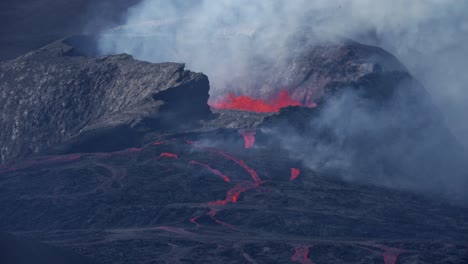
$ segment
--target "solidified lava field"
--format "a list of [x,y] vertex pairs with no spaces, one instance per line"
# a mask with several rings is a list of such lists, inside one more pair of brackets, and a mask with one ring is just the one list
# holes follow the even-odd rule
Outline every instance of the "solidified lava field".
[[321,177],[306,168],[296,168],[297,164],[281,153],[271,154],[269,150],[260,148],[245,148],[243,137],[239,135],[235,144],[211,146],[203,144],[209,139],[205,136],[187,134],[160,137],[143,147],[107,153],[85,153],[29,159],[25,162],[3,165],[0,174],[2,215],[0,224],[18,236],[72,249],[101,263],[386,263],[467,263],[467,212],[408,193],[362,185],[350,184],[328,177]]
[[[259,95],[234,94],[210,100],[210,84],[207,76],[187,70],[181,63],[152,63],[139,61],[128,55],[85,56],[75,44],[85,42],[87,37],[75,36],[51,44],[25,56],[0,64],[0,102],[6,110],[0,120],[1,163],[0,168],[0,230],[22,241],[33,241],[71,251],[96,263],[137,263],[244,263],[359,264],[468,263],[468,208],[427,191],[383,186],[383,180],[405,180],[417,173],[420,183],[436,182],[434,189],[464,190],[462,186],[445,185],[452,174],[467,171],[463,150],[443,122],[425,90],[392,55],[379,48],[348,41],[332,44],[310,46],[293,56],[283,70],[262,68],[277,79],[266,80],[265,87],[272,87],[280,80],[291,81],[286,88],[251,89]],[[342,154],[347,154],[351,165],[347,170],[328,170],[322,163],[341,161]],[[355,95],[353,103],[339,101],[348,93]],[[323,158],[316,167],[307,162],[316,157]],[[354,175],[368,175],[366,181],[353,180]],[[382,129],[360,122],[369,119]],[[382,170],[394,178],[382,178]]]

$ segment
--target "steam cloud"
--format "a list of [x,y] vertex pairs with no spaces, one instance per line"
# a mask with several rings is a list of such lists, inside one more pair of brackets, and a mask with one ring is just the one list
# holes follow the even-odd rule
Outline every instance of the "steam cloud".
[[[249,81],[241,79],[249,74],[249,66],[252,60],[262,60],[266,63],[273,63],[286,56],[289,42],[297,35],[308,34],[324,40],[345,37],[367,44],[379,46],[394,54],[427,89],[447,120],[450,128],[462,143],[468,144],[468,124],[465,117],[468,112],[468,91],[465,87],[468,82],[468,76],[465,72],[468,67],[468,2],[453,0],[398,0],[392,1],[358,0],[354,1],[338,0],[278,0],[260,1],[238,0],[145,0],[128,11],[125,25],[113,29],[104,33],[99,41],[99,47],[102,53],[129,53],[139,59],[156,62],[167,61],[185,62],[190,70],[203,72],[209,76],[213,95],[224,95],[226,91],[254,89]],[[364,122],[361,127],[372,127],[374,132],[386,129],[392,116],[384,111],[379,118],[357,108],[353,119]],[[337,104],[349,109],[354,101],[351,94]],[[339,109],[327,109],[321,122],[329,120]],[[351,161],[347,156],[342,159],[340,168]],[[321,153],[329,153],[327,145],[320,145]],[[312,166],[316,166],[317,160],[305,157]],[[370,122],[370,120],[384,120],[388,123]],[[335,151],[333,162],[340,162]],[[455,185],[462,179],[458,178],[450,186]],[[351,132],[359,133],[357,125]],[[421,179],[407,184],[421,183]]]
[[[209,76],[212,86],[212,94],[223,93],[223,89],[248,89],[238,80],[242,76],[246,76],[247,65],[252,58],[261,57],[266,60],[276,60],[284,55],[286,45],[291,36],[301,31],[310,30],[322,39],[338,36],[348,37],[357,41],[382,47],[397,56],[416,78],[422,81],[446,116],[453,131],[464,143],[468,144],[468,124],[464,119],[468,111],[466,82],[468,84],[468,75],[464,73],[468,67],[468,20],[468,2],[453,0],[420,0],[408,1],[404,0],[386,1],[359,0],[355,1],[337,0],[275,0],[267,1],[229,0],[145,0],[128,11],[126,25],[108,32],[100,40],[100,49],[105,53],[127,52],[140,59],[156,62],[165,61],[177,61],[186,63],[189,69],[203,72]],[[142,38],[155,37],[154,41],[143,41]]]

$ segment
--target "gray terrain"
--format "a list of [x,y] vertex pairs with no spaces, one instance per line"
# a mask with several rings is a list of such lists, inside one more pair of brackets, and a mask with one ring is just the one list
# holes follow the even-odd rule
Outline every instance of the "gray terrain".
[[[56,42],[23,56],[0,64],[2,164],[0,168],[0,231],[9,233],[22,240],[33,240],[71,251],[97,263],[395,263],[468,263],[468,210],[463,190],[466,190],[464,150],[443,124],[443,120],[424,89],[393,56],[380,49],[350,41],[304,45],[300,54],[292,52],[279,76],[277,64],[265,69],[266,73],[289,82],[274,86],[275,80],[258,91],[257,97],[268,99],[285,86],[296,101],[313,100],[317,107],[288,107],[275,114],[209,108],[209,76],[185,70],[182,64],[141,62],[128,55],[98,55],[83,42],[92,41],[93,37],[75,36]],[[454,186],[443,180],[451,177],[459,179]],[[368,122],[383,125],[371,130]],[[254,137],[253,147],[246,144]]]

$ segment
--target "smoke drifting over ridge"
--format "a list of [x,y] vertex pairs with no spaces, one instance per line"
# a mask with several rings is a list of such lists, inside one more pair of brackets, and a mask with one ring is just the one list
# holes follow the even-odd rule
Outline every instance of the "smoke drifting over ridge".
[[[468,130],[467,122],[461,122],[468,109],[465,103],[468,98],[466,86],[468,75],[463,73],[468,66],[468,47],[462,43],[467,43],[468,29],[468,2],[454,0],[378,1],[363,0],[353,1],[338,0],[326,1],[289,0],[257,1],[204,0],[182,1],[146,0],[130,9],[127,15],[126,25],[107,32],[100,40],[100,50],[105,53],[127,52],[140,59],[156,62],[161,61],[173,61],[186,62],[189,69],[203,72],[209,76],[212,85],[212,94],[225,94],[224,89],[241,90],[254,89],[247,80],[238,80],[244,76],[248,76],[248,65],[254,59],[260,58],[267,63],[277,61],[286,55],[291,37],[301,32],[317,36],[321,41],[340,37],[346,37],[365,43],[382,47],[397,56],[424,85],[430,92],[448,119],[450,126],[464,143],[468,143],[468,138],[463,136]],[[155,38],[151,42],[146,38]]]
[[[345,37],[364,43],[381,47],[394,54],[427,89],[433,100],[447,120],[450,128],[463,143],[468,144],[467,129],[465,118],[468,108],[465,103],[468,99],[468,76],[464,73],[468,66],[468,48],[465,44],[468,37],[468,3],[453,0],[379,1],[362,0],[354,1],[324,1],[290,0],[256,1],[238,0],[154,1],[146,0],[128,11],[126,24],[106,32],[99,41],[99,47],[102,53],[129,53],[140,59],[156,62],[167,61],[185,62],[189,69],[207,74],[211,80],[211,96],[220,96],[230,92],[241,94],[254,94],[260,82],[272,76],[262,72],[262,65],[275,65],[280,68],[283,61],[295,47],[296,39],[306,38],[311,41],[334,41]],[[398,107],[412,105],[400,100],[402,95],[386,110],[374,112],[375,105],[362,106],[355,94],[344,94],[334,105],[323,110],[318,123],[314,123],[312,128],[332,122],[336,126],[331,128],[338,137],[338,144],[325,142],[307,142],[315,146],[312,150],[290,149],[286,146],[307,146],[302,141],[303,137],[295,131],[289,131],[288,142],[281,142],[293,155],[302,157],[306,164],[313,168],[331,168],[347,171],[353,171],[351,180],[369,181],[390,186],[402,186],[412,189],[437,191],[449,194],[454,187],[460,193],[466,185],[466,174],[459,170],[464,161],[449,161],[444,159],[447,149],[434,156],[425,158],[425,153],[433,152],[444,145],[437,142],[438,136],[446,132],[435,129],[425,131],[424,139],[413,149],[407,149],[407,142],[399,142],[378,157],[389,161],[388,167],[399,167],[407,172],[388,178],[388,172],[380,166],[367,166],[374,160],[366,160],[353,151],[355,145],[341,144],[340,140],[380,135],[393,126]],[[346,113],[350,107],[356,110],[351,113]],[[342,121],[353,120],[353,125]],[[412,117],[406,117],[409,124]],[[410,154],[403,158],[402,153]],[[369,154],[368,158],[377,158]]]

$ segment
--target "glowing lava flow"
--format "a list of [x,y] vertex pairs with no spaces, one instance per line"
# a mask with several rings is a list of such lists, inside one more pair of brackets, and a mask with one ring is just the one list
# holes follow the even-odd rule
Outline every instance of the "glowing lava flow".
[[267,102],[261,99],[254,99],[248,96],[243,95],[239,96],[236,96],[230,93],[222,100],[216,100],[212,103],[210,103],[210,106],[216,109],[229,109],[246,111],[257,112],[262,112],[266,113],[271,112],[278,112],[282,108],[290,106],[297,106],[314,107],[317,105],[314,103],[308,103],[304,105],[292,99],[289,95],[287,90],[282,90],[278,96],[274,99],[269,102]]
[[255,136],[256,132],[255,130],[251,131],[240,130],[239,133],[243,136],[245,144],[245,149],[249,149],[249,148],[253,147],[253,146],[255,142]]
[[177,159],[180,157],[176,154],[165,152],[160,154],[160,158],[163,158],[164,157]]
[[233,230],[238,231],[240,230],[236,228],[236,227],[230,224],[223,222],[219,220],[215,217],[217,212],[216,210],[212,209],[206,214],[212,219],[212,220],[221,225]]
[[[407,251],[403,249],[389,247],[375,243],[358,243],[361,245],[368,246],[380,249],[384,251],[382,254],[384,261],[385,264],[396,264],[398,259],[399,255]],[[376,252],[368,248],[365,248],[374,252]]]
[[302,264],[313,264],[312,260],[309,259],[310,247],[306,246],[296,246],[298,247],[294,247],[295,252],[291,258],[291,261],[296,262]]
[[258,185],[262,183],[262,181],[256,172],[256,171],[249,167],[247,165],[244,161],[227,153],[220,150],[209,148],[211,149],[207,149],[212,152],[222,156],[226,158],[227,159],[231,160],[237,164],[245,169],[251,176],[253,181]]
[[258,184],[247,181],[245,181],[236,185],[227,192],[226,197],[225,199],[207,203],[210,206],[223,206],[229,203],[236,203],[240,195],[248,190],[253,189],[259,186]]
[[[253,189],[259,187],[262,182],[256,171],[251,168],[242,160],[232,155],[220,150],[201,146],[195,142],[191,141],[187,141],[187,143],[193,146],[219,155],[225,158],[234,162],[240,166],[244,169],[251,175],[252,181],[242,181],[229,190],[226,195],[225,199],[207,203],[208,206],[224,206],[230,203],[236,203],[238,200],[240,195],[248,190]],[[238,229],[232,225],[221,221],[216,218],[216,214],[218,209],[211,208],[207,215],[215,222],[230,229],[238,231]],[[197,216],[190,219],[189,221],[199,226],[197,219],[201,216]],[[205,166],[210,169],[212,168],[207,165]],[[199,164],[195,162],[194,164]],[[223,174],[218,171],[220,174]]]
[[300,170],[296,168],[291,168],[291,173],[290,180],[292,181],[297,179],[300,173]]
[[225,182],[229,182],[231,181],[230,178],[219,171],[213,168],[206,164],[196,161],[193,160],[188,163],[198,165],[204,167],[210,171],[214,174],[221,177]]

